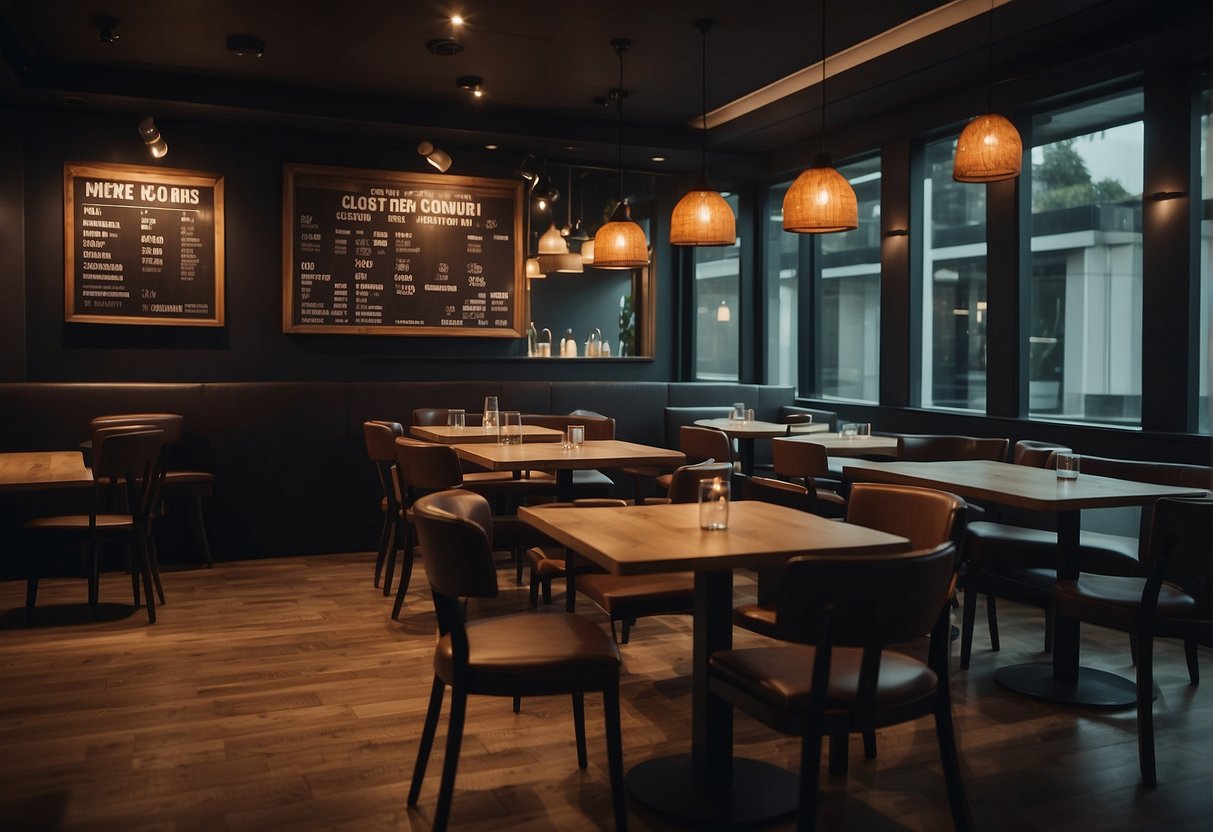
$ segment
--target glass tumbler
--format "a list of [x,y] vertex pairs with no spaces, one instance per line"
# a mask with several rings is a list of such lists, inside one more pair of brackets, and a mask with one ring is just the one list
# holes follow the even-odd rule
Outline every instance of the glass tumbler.
[[700,528],[704,530],[720,530],[727,529],[729,508],[730,482],[727,478],[718,477],[699,481],[698,486],[699,521]]
[[499,411],[499,430],[498,434],[499,444],[506,445],[522,444],[522,434],[521,413],[517,411]]
[[1054,453],[1056,464],[1056,474],[1059,479],[1073,480],[1078,478],[1080,466],[1080,455],[1074,453],[1070,449],[1059,450]]
[[453,409],[448,409],[448,426],[453,428],[462,429],[466,426],[466,414],[464,409]]
[[498,396],[486,396],[484,400],[482,422],[482,427],[486,430],[496,430],[498,426],[499,413]]

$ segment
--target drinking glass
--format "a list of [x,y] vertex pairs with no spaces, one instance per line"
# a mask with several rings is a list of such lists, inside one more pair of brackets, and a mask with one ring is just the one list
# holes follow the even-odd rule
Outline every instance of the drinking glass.
[[571,424],[567,426],[566,441],[567,446],[572,447],[578,447],[584,444],[585,434],[585,425],[573,425]]
[[871,423],[854,423],[855,433],[856,438],[870,438],[872,429]]
[[732,406],[732,412],[730,416],[730,420],[736,422],[744,421],[746,410],[744,402],[735,402]]
[[729,508],[730,482],[728,478],[716,477],[716,478],[700,480],[698,484],[699,524],[702,530],[718,530],[727,529]]
[[448,426],[458,429],[463,429],[466,424],[466,415],[464,409],[458,409],[452,408],[448,410]]
[[1057,478],[1062,479],[1072,480],[1078,478],[1080,466],[1080,455],[1076,454],[1071,449],[1060,449],[1055,452],[1056,468]]
[[755,413],[754,409],[750,408],[745,410],[743,422],[747,423],[751,423],[755,421]]
[[499,411],[499,430],[498,434],[499,444],[506,445],[522,444],[522,432],[521,413],[517,411]]
[[857,425],[854,423],[843,423],[840,428],[839,432],[841,437],[851,439],[855,438],[857,434]]
[[486,396],[484,399],[482,423],[482,427],[486,430],[496,430],[498,426],[499,413],[498,396]]

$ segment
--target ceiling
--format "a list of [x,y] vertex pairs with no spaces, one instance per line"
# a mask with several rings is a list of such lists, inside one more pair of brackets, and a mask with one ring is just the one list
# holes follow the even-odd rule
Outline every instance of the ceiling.
[[[825,1],[826,51],[830,56],[942,5],[942,0],[633,0],[588,4],[534,0],[452,0],[444,3],[382,0],[338,3],[321,0],[61,0],[0,0],[0,43],[9,71],[0,71],[0,96],[23,103],[122,112],[154,111],[157,116],[223,118],[431,136],[450,141],[549,150],[570,160],[614,162],[616,110],[594,104],[619,82],[619,65],[610,39],[627,36],[634,44],[624,57],[625,139],[634,155],[667,155],[675,170],[698,167],[699,133],[690,126],[700,114],[701,37],[693,22],[706,16],[718,22],[707,40],[707,106],[713,109],[816,63],[822,52],[821,3]],[[1150,4],[1125,0],[997,0],[993,20],[983,14],[882,56],[827,82],[832,110],[845,119],[923,94],[921,78],[931,77],[931,85],[972,86],[993,65],[1015,65],[1058,46],[1056,31],[1128,29]],[[816,130],[821,91],[811,87],[710,131],[714,157],[752,158],[778,149]],[[266,44],[261,58],[237,56],[224,46],[232,34],[255,35]],[[460,75],[481,75],[487,95],[476,100],[455,85]],[[452,57],[428,52],[427,40],[453,38],[464,48]],[[117,18],[114,42],[102,42],[93,18],[102,13]],[[466,25],[454,28],[448,16],[462,12]],[[1204,4],[1170,0],[1167,5],[1190,7]]]

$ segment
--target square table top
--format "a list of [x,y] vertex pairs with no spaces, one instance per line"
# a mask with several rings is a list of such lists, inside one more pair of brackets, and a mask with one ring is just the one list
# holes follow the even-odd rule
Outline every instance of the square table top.
[[1072,480],[1058,478],[1054,470],[994,461],[896,462],[879,462],[863,460],[848,460],[843,467],[844,477],[857,481],[872,481],[940,488],[957,492],[968,498],[983,499],[1027,510],[1052,512],[1096,508],[1144,505],[1162,497],[1199,497],[1207,493],[1201,489],[1160,485],[1083,474]]
[[550,442],[501,445],[495,443],[459,444],[453,445],[460,458],[476,463],[490,470],[525,470],[532,467],[552,470],[645,465],[664,465],[677,466],[685,463],[685,456],[682,452],[618,440],[587,440],[581,446],[569,447]]
[[827,449],[827,454],[831,456],[886,455],[892,458],[897,456],[898,437],[888,436],[845,437],[835,432],[825,432],[806,435],[792,434],[788,439],[822,445]]
[[832,521],[809,513],[761,501],[730,502],[728,529],[707,531],[699,528],[699,504],[666,504],[597,508],[520,506],[517,516],[599,566],[615,574],[646,574],[703,569],[761,568],[780,565],[796,554],[889,553],[910,550],[908,539],[860,526]]
[[[787,436],[789,425],[758,420],[739,422],[727,417],[699,419],[694,422],[695,426],[707,427],[723,431],[731,437],[740,438],[766,438]],[[828,431],[829,425],[811,423],[796,425],[796,433],[791,435]]]
[[93,482],[92,471],[85,466],[82,452],[76,451],[20,452],[0,453],[0,491],[22,491],[88,485]]
[[[412,426],[409,431],[414,437],[427,441],[446,444],[493,443],[498,442],[498,431],[495,427],[487,429],[480,426],[471,426],[460,428],[443,425],[438,426]],[[523,442],[561,442],[565,436],[562,431],[535,425],[530,425],[523,423],[522,428]]]

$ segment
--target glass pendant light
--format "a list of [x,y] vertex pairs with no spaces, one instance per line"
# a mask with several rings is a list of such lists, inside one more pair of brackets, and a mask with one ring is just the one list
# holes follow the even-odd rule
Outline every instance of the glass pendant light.
[[822,14],[821,149],[812,166],[800,174],[786,192],[783,203],[783,227],[785,231],[800,233],[830,233],[852,230],[858,228],[858,211],[856,195],[849,182],[833,166],[829,155],[825,150],[826,68],[825,5],[823,1]]
[[623,101],[627,93],[623,86],[623,53],[632,46],[630,40],[619,38],[611,41],[619,60],[620,86],[611,92],[616,100],[618,112],[618,126],[619,200],[609,221],[600,228],[594,238],[594,266],[605,269],[630,269],[648,265],[648,250],[647,241],[641,227],[630,218],[629,208],[624,198],[622,153],[623,145]]
[[694,188],[681,198],[672,212],[670,227],[670,242],[674,245],[699,246],[721,246],[732,245],[736,240],[736,220],[733,211],[720,193],[708,187],[706,173],[706,143],[707,137],[706,110],[706,36],[716,21],[709,19],[700,19],[695,24],[702,36],[701,64],[701,98],[703,122],[701,136],[701,169],[699,178]]
[[[958,139],[954,159],[953,180],[965,183],[982,183],[1012,179],[1020,175],[1022,168],[1022,140],[1015,126],[1005,117],[996,113],[988,112],[972,119],[963,129]],[[992,73],[993,21],[993,0],[991,0],[988,22],[989,28],[986,89],[987,97],[987,112],[990,108]]]
[[548,230],[538,240],[538,254],[539,268],[546,274],[557,273],[582,273],[581,258],[578,254],[569,252],[568,244],[553,220]]

